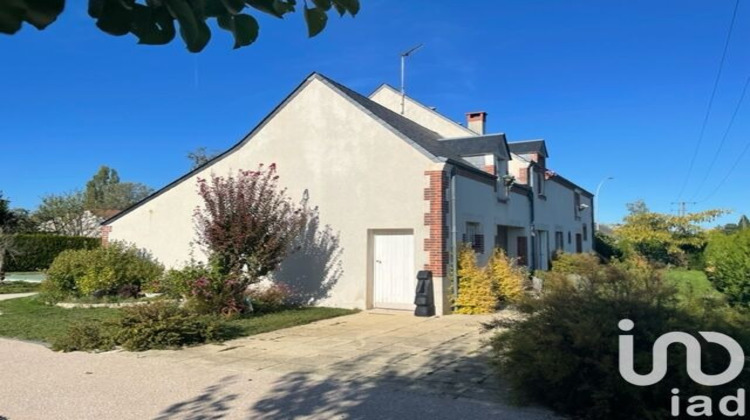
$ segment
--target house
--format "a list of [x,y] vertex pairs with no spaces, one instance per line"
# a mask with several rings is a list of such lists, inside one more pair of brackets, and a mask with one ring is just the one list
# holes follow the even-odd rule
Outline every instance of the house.
[[201,204],[196,185],[198,178],[256,168],[259,163],[276,164],[281,183],[293,199],[305,198],[318,209],[319,216],[303,237],[301,250],[291,255],[273,276],[305,292],[311,302],[338,307],[412,309],[418,270],[431,270],[438,314],[451,312],[450,250],[459,242],[469,242],[484,261],[497,245],[533,268],[545,269],[553,251],[584,252],[592,250],[593,195],[547,168],[547,149],[544,140],[508,143],[505,134],[485,134],[486,112],[469,112],[466,128],[384,84],[368,98],[318,73],[310,75],[244,138],[232,148],[103,223],[102,241],[123,240],[147,249],[167,266],[180,266],[193,255],[200,259],[201,251],[194,248],[193,210]]

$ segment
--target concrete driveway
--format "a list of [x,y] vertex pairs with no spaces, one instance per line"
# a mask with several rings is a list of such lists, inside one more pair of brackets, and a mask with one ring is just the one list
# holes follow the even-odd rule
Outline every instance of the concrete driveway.
[[458,315],[435,318],[416,318],[407,313],[370,311],[227,342],[221,345],[207,345],[178,351],[112,352],[99,354],[77,353],[68,354],[54,353],[39,345],[9,340],[0,340],[0,415],[12,420],[42,418],[177,419],[252,418],[349,418],[358,419],[403,418],[498,418],[533,419],[552,418],[546,411],[512,406],[502,398],[508,393],[491,373],[482,350],[479,323],[490,318]]

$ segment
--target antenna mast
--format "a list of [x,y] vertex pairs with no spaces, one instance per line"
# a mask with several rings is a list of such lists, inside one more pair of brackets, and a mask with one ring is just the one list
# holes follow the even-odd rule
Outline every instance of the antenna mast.
[[423,44],[420,44],[400,54],[401,60],[401,84],[400,88],[401,94],[401,114],[404,115],[405,101],[405,62],[407,57],[408,57],[423,46]]

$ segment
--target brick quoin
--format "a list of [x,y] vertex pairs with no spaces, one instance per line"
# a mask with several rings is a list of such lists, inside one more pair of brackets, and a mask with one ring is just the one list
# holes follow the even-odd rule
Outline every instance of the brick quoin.
[[424,199],[429,202],[429,213],[425,213],[424,218],[425,226],[429,226],[429,237],[424,239],[424,249],[428,254],[428,263],[424,265],[424,269],[432,271],[434,277],[445,277],[448,255],[446,247],[446,240],[448,233],[448,229],[445,223],[445,218],[448,208],[448,204],[446,200],[445,193],[448,183],[447,175],[442,171],[424,171],[429,180],[429,187],[424,190]]
[[101,243],[103,247],[107,247],[109,243],[109,235],[112,230],[112,226],[101,226],[100,230],[101,234]]

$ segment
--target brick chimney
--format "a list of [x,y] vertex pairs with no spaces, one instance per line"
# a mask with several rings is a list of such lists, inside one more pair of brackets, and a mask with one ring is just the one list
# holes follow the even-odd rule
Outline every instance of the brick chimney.
[[478,112],[472,112],[466,113],[467,121],[467,127],[471,130],[480,135],[485,135],[485,125],[486,121],[487,113],[483,111]]

